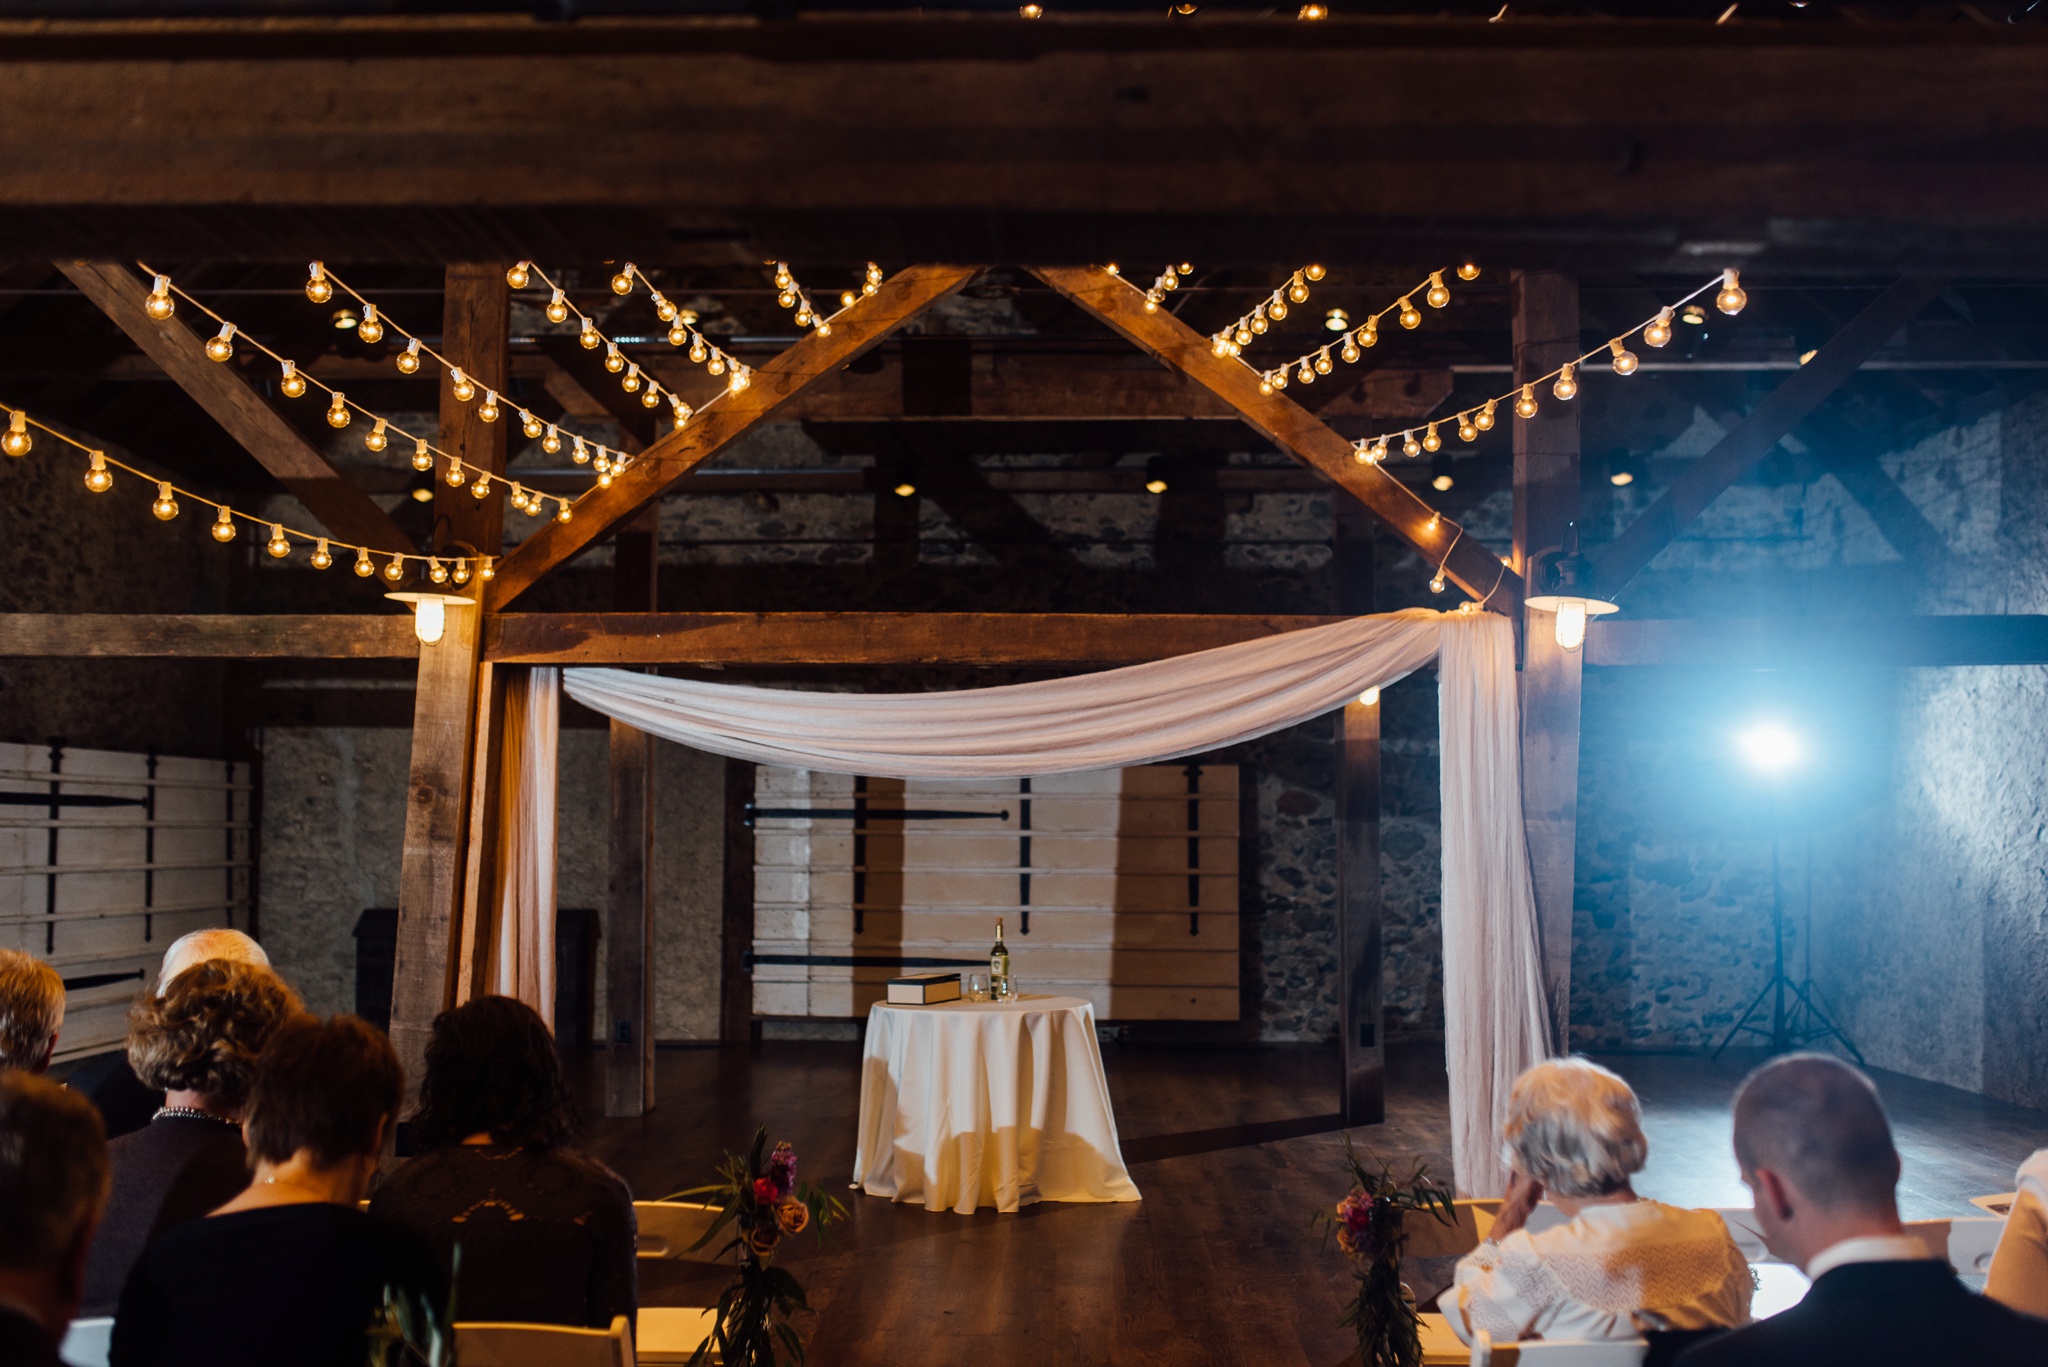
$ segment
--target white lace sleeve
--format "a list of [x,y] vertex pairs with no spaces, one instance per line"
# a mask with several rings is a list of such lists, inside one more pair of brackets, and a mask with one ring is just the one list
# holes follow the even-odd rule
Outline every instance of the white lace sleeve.
[[[1487,1331],[1497,1343],[1510,1343],[1522,1337],[1548,1305],[1547,1288],[1525,1286],[1510,1265],[1526,1269],[1535,1255],[1526,1233],[1519,1230],[1507,1237],[1506,1247],[1486,1239],[1458,1262],[1454,1279],[1457,1315],[1452,1317],[1453,1328],[1461,1328],[1460,1337],[1469,1342],[1474,1331]],[[1511,1258],[1508,1249],[1521,1254]],[[1516,1249],[1518,1239],[1524,1247]]]

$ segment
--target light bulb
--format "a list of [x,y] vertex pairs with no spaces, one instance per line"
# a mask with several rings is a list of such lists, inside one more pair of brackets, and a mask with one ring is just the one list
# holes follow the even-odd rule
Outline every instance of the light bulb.
[[373,428],[365,434],[364,441],[366,449],[372,452],[382,452],[388,446],[387,419],[380,417],[375,420]]
[[420,356],[421,344],[418,338],[412,338],[395,359],[396,368],[402,373],[407,375],[416,374],[420,367]]
[[660,391],[651,385],[641,393],[640,401],[645,408],[654,408],[659,406],[662,400]]
[[844,291],[840,297],[840,301],[842,309],[851,307],[857,300],[858,296],[853,291]]
[[1461,440],[1469,443],[1476,440],[1479,430],[1470,416],[1461,415],[1458,421],[1457,434]]
[[310,264],[308,280],[305,287],[306,296],[312,303],[323,304],[331,299],[333,292],[332,286],[325,277],[323,264],[317,261]]
[[1415,308],[1411,300],[1405,297],[1399,301],[1399,322],[1403,328],[1412,330],[1420,326],[1421,320],[1421,314]]
[[216,335],[208,339],[204,346],[205,353],[212,361],[223,363],[229,361],[233,354],[232,339],[236,330],[235,325],[231,322],[224,322]]
[[1377,464],[1385,462],[1388,452],[1388,438],[1383,434],[1376,442],[1374,446],[1374,458],[1372,463]]
[[679,430],[686,425],[693,413],[692,407],[677,400],[672,402],[672,411],[675,427]]
[[1377,342],[1377,318],[1369,318],[1357,335],[1360,346],[1369,348],[1375,346]]
[[402,555],[393,554],[382,572],[383,576],[387,581],[395,584],[403,580],[405,573]]
[[603,340],[595,328],[593,321],[587,316],[582,319],[582,326],[579,336],[579,342],[584,349],[596,349]]
[[172,317],[175,311],[175,303],[169,292],[169,277],[160,274],[155,277],[153,286],[145,302],[145,311],[150,318],[157,321],[163,321]]
[[1044,11],[1041,5],[1033,1],[1022,5],[1018,9],[1020,17],[1029,20],[1035,20],[1041,18]]
[[667,339],[672,346],[680,348],[689,341],[691,334],[685,325],[678,321],[672,325],[667,335]]
[[432,583],[443,584],[447,582],[449,577],[449,569],[436,557],[429,557],[428,577]]
[[1251,332],[1257,335],[1263,335],[1268,329],[1269,325],[1263,312],[1257,312],[1252,315],[1249,325]]
[[266,550],[271,557],[282,559],[290,554],[290,545],[280,524],[272,523],[270,536],[266,544]]
[[556,522],[566,523],[572,520],[572,511],[568,502],[564,501],[559,503],[555,517]]
[[1732,269],[1724,270],[1722,287],[1716,296],[1715,302],[1718,310],[1730,316],[1740,313],[1746,304],[1747,298],[1746,292],[1740,287],[1738,271]]
[[1443,281],[1441,271],[1430,273],[1429,280],[1429,287],[1424,298],[1430,307],[1440,309],[1446,306],[1450,298],[1450,293]]
[[478,571],[479,578],[487,583],[495,577],[494,558],[486,556],[480,559]]
[[897,496],[907,498],[915,495],[917,491],[916,486],[908,481],[903,481],[894,486],[893,491]]
[[1380,691],[1378,687],[1369,687],[1362,691],[1357,700],[1359,704],[1370,707],[1377,705],[1380,699]]
[[1261,378],[1259,387],[1259,391],[1262,396],[1270,396],[1276,391],[1270,375]]
[[474,396],[476,391],[473,383],[460,367],[453,367],[449,372],[453,396],[458,402],[469,402]]
[[285,359],[281,364],[280,392],[287,397],[294,398],[303,396],[307,389],[306,379],[296,371],[294,362]]
[[516,482],[511,487],[509,502],[513,508],[523,510],[528,504],[528,495],[521,485]]
[[374,304],[365,304],[362,319],[357,329],[357,335],[364,344],[374,344],[381,341],[384,331],[383,323]]
[[451,454],[447,458],[446,468],[444,476],[445,483],[452,488],[458,488],[464,483],[467,476],[462,464],[457,457]]
[[611,488],[614,478],[608,469],[597,474],[595,481],[599,488],[606,489]]
[[174,496],[172,485],[167,481],[159,481],[157,497],[151,504],[151,511],[156,518],[163,521],[173,520],[178,514],[179,506]]
[[333,559],[327,538],[317,538],[315,548],[310,558],[311,565],[315,568],[321,570],[331,567]]
[[1438,431],[1438,423],[1431,422],[1428,426],[1421,444],[1424,450],[1434,453],[1441,449],[1442,441]]
[[550,322],[558,324],[566,321],[569,311],[563,290],[558,287],[553,290],[551,297],[543,312]]
[[487,423],[492,423],[496,422],[501,413],[498,405],[498,396],[495,390],[487,390],[484,401],[477,410],[477,415],[480,420]]
[[598,449],[592,469],[601,474],[607,472],[613,467],[607,451],[603,448]]
[[1478,430],[1483,432],[1491,430],[1495,424],[1496,406],[1496,400],[1489,399],[1474,417],[1473,424]]
[[217,516],[210,529],[210,533],[217,542],[226,543],[236,540],[237,530],[230,510],[225,504],[217,506]]
[[353,572],[358,577],[369,577],[374,574],[375,568],[369,557],[368,549],[364,548],[358,548],[356,558],[353,565]]
[[1287,370],[1283,367],[1273,372],[1273,382],[1276,388],[1283,390],[1288,386]]
[[816,335],[820,337],[829,337],[831,333],[831,325],[823,316],[818,316],[815,320],[815,327]]
[[1288,301],[1298,304],[1306,302],[1309,297],[1310,292],[1305,283],[1297,276],[1288,288]]
[[626,372],[621,380],[622,389],[628,393],[639,392],[642,382],[641,375],[637,364],[633,364],[627,367]]
[[778,294],[777,299],[778,306],[785,308],[791,308],[796,304],[797,298],[796,294],[785,286]]
[[1662,309],[1654,319],[1644,327],[1643,336],[1645,343],[1653,347],[1660,348],[1668,344],[1672,336],[1673,309],[1667,307]]
[[507,270],[505,278],[508,286],[514,290],[522,290],[526,288],[529,282],[529,272],[530,262],[521,260]]
[[1578,387],[1574,374],[1574,365],[1566,362],[1560,369],[1553,387],[1553,394],[1561,400],[1570,400],[1577,394]]
[[1296,379],[1304,385],[1313,383],[1316,377],[1316,373],[1307,362],[1303,362],[1297,374]]
[[523,435],[530,439],[541,437],[544,426],[538,417],[529,410],[521,410],[521,424]]
[[677,307],[657,290],[652,296],[658,318],[664,322],[672,322],[677,316]]
[[1619,340],[1610,341],[1610,350],[1612,357],[1612,369],[1619,375],[1627,376],[1636,372],[1640,359],[1632,352],[1625,349]]
[[708,348],[701,335],[692,333],[688,357],[693,363],[702,364],[706,361],[708,354]]
[[1353,457],[1356,462],[1362,464],[1373,464],[1373,455],[1370,443],[1362,441],[1354,447]]
[[1480,268],[1475,262],[1468,260],[1458,266],[1456,273],[1462,281],[1470,282],[1478,278],[1480,274]]
[[426,471],[432,468],[434,461],[434,456],[424,438],[415,438],[416,445],[411,461],[413,468],[420,471]]
[[1577,599],[1566,599],[1558,604],[1554,622],[1554,634],[1557,645],[1565,651],[1575,651],[1583,645],[1587,621],[1587,606],[1585,602]]
[[1525,419],[1534,418],[1538,411],[1538,402],[1533,392],[1533,384],[1524,384],[1515,403],[1515,411],[1518,416]]
[[108,490],[113,482],[112,474],[107,468],[103,452],[93,450],[90,454],[89,468],[84,480],[85,485],[88,490],[95,493],[102,493]]
[[774,282],[777,288],[784,291],[790,290],[793,285],[793,277],[785,262],[777,262],[773,276]]
[[1273,321],[1283,321],[1288,315],[1288,310],[1286,302],[1276,296],[1267,306],[1266,312]]
[[488,474],[480,475],[470,486],[472,497],[480,501],[490,497],[490,480]]
[[1326,375],[1332,372],[1333,366],[1331,358],[1326,349],[1318,352],[1313,363],[1313,367],[1317,374]]
[[1418,456],[1422,449],[1411,430],[1403,432],[1403,443],[1402,447],[1404,455],[1412,458]]
[[1231,345],[1227,337],[1220,334],[1211,338],[1211,345],[1212,355],[1218,358],[1222,358],[1230,355]]
[[23,410],[13,410],[10,415],[8,426],[4,435],[0,435],[0,450],[10,457],[17,458],[25,457],[33,448],[33,438],[28,429],[26,415]]
[[574,436],[573,441],[572,460],[579,465],[588,463],[590,459],[590,454],[581,436]]
[[538,495],[529,495],[525,511],[529,517],[539,516],[544,510],[544,500]]
[[458,559],[455,563],[451,575],[452,581],[458,585],[467,584],[471,576],[470,565],[468,559]]
[[[1302,273],[1309,281],[1318,282],[1324,278],[1326,273],[1325,269],[1320,263],[1311,263],[1304,268]],[[1180,274],[1191,274],[1191,266],[1183,265],[1178,268]]]
[[604,364],[607,371],[616,374],[625,369],[626,362],[617,347],[616,343],[607,342]]
[[1446,587],[1446,578],[1441,568],[1429,583],[1430,592],[1434,594],[1440,594],[1444,592]]
[[1353,338],[1347,337],[1339,353],[1342,359],[1347,363],[1354,363],[1359,360],[1361,353]]
[[325,418],[330,427],[338,429],[347,427],[351,420],[351,413],[345,402],[345,396],[342,391],[336,390],[331,392],[331,402]]

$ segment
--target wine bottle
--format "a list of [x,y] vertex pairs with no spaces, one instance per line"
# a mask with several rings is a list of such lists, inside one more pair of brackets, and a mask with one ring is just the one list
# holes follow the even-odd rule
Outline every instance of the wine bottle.
[[1004,943],[1003,921],[998,917],[995,942],[990,952],[990,996],[997,1000],[1007,999],[1010,994],[1010,955]]

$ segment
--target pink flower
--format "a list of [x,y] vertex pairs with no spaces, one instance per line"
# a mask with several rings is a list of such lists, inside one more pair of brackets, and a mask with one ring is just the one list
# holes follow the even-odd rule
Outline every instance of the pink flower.
[[771,1179],[765,1177],[754,1179],[751,1190],[755,1203],[765,1207],[771,1207],[779,1203],[783,1194]]
[[786,1141],[777,1144],[770,1157],[767,1167],[767,1176],[774,1184],[780,1196],[787,1196],[795,1188],[796,1156],[791,1145]]

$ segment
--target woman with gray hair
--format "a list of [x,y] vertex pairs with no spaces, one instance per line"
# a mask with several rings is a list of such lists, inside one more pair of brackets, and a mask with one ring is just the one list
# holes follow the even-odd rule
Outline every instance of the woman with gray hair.
[[[1747,1265],[1718,1214],[1672,1207],[1636,1196],[1630,1182],[1648,1158],[1637,1099],[1621,1077],[1583,1058],[1541,1062],[1519,1076],[1511,1093],[1503,1154],[1512,1171],[1506,1198],[1486,1240],[1459,1262],[1453,1287],[1442,1302],[1453,1329],[1468,1342],[1483,1329],[1498,1343],[1523,1339],[1630,1339],[1646,1331],[1719,1329],[1748,1323],[1752,1283]],[[1533,1234],[1523,1227],[1546,1194],[1567,1221]]]

